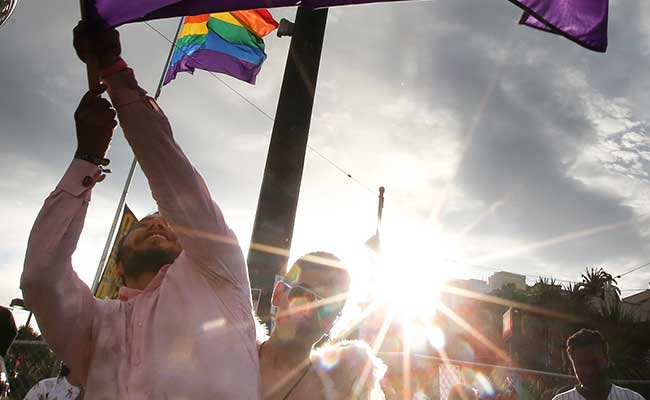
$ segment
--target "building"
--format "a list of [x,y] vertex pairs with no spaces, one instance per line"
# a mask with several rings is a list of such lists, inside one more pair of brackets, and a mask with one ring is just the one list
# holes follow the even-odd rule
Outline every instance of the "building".
[[488,279],[488,285],[489,291],[493,291],[502,288],[503,286],[512,285],[517,289],[522,290],[526,290],[526,276],[514,273],[503,271],[493,273]]
[[621,300],[621,305],[623,309],[632,316],[636,318],[640,321],[650,321],[650,290],[646,289],[646,290],[636,294],[626,297]]
[[490,292],[490,290],[487,283],[483,280],[475,279],[467,279],[469,280],[465,280],[465,284],[464,288],[471,291],[479,293],[486,294]]

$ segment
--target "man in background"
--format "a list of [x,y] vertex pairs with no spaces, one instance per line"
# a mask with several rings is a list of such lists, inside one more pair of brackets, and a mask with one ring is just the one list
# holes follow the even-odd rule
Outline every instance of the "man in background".
[[0,307],[0,400],[9,395],[9,386],[6,366],[4,361],[11,346],[17,335],[17,328],[12,314],[9,308]]
[[341,265],[341,261],[330,253],[316,252],[304,256],[294,263],[283,280],[277,283],[271,302],[277,309],[275,329],[268,340],[262,340],[259,346],[259,352],[263,400],[300,400],[304,399],[321,400],[384,399],[379,383],[385,371],[383,363],[374,356],[368,345],[360,341],[346,341],[332,344],[326,343],[316,349],[315,347],[328,339],[329,334],[344,306],[350,284],[350,275]]
[[609,358],[608,344],[602,334],[598,331],[586,329],[581,329],[567,339],[567,351],[579,384],[574,388],[554,397],[553,400],[645,400],[641,395],[631,390],[612,384],[608,378]]
[[81,383],[70,376],[70,369],[64,364],[62,364],[58,377],[44,379],[42,380],[32,387],[26,395],[24,400],[77,400],[81,399]]

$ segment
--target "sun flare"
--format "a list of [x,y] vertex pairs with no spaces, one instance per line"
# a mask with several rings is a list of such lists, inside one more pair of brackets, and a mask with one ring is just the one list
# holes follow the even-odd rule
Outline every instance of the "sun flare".
[[396,313],[396,319],[404,322],[418,320],[429,320],[435,316],[440,298],[440,289],[448,280],[461,274],[457,264],[448,261],[454,257],[456,246],[453,239],[436,226],[412,220],[404,219],[395,220],[387,219],[382,226],[381,237],[381,248],[378,252],[368,248],[356,253],[350,263],[356,266],[356,283],[351,292],[351,300],[360,303],[379,303],[380,306],[394,308]]

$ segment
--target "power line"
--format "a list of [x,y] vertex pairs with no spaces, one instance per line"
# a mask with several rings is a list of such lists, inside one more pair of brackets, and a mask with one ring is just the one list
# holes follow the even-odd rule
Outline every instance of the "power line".
[[[191,58],[204,70],[226,87],[255,109],[272,122],[274,122],[274,118],[251,100],[242,94],[213,72],[208,70],[196,59],[182,50],[176,43],[168,38],[156,28],[146,21],[145,24],[178,50],[183,51],[184,54]],[[342,173],[361,187],[375,196],[375,191],[374,191],[354,177],[348,172],[308,143],[307,148]],[[266,138],[270,136],[262,133]]]
[[[539,278],[547,278],[552,279],[556,281],[574,284],[578,284],[583,283],[580,281],[576,281],[565,279],[560,279],[552,276],[534,275],[527,274],[509,271],[507,267],[501,267],[501,268],[484,265],[468,263],[461,260],[446,258],[446,260],[473,268],[486,270],[496,272],[506,272],[510,273],[524,276],[528,278],[538,279]],[[619,288],[620,292],[624,292],[643,291],[649,288],[623,289]]]
[[556,281],[569,283],[576,284],[581,282],[565,279],[561,279],[550,276],[534,275],[528,274],[509,271],[507,267],[501,267],[501,268],[484,265],[468,263],[460,260],[448,259],[447,260],[473,268],[487,270],[495,272],[506,272],[523,276],[530,278],[536,279],[541,278],[548,278],[552,279]]
[[644,264],[631,270],[621,274],[618,275],[614,278],[618,279],[631,273],[639,270],[646,267],[650,266],[650,262],[648,262]]

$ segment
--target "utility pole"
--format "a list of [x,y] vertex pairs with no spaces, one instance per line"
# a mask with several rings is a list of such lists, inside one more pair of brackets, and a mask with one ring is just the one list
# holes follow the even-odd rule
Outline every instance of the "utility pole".
[[381,227],[383,214],[385,189],[382,185],[379,189],[378,203],[377,216],[376,229],[376,233],[371,238],[366,241],[366,246],[378,253],[381,251]]
[[297,12],[270,143],[256,214],[248,257],[249,275],[254,296],[259,299],[257,314],[265,322],[270,320],[271,297],[276,275],[283,275],[286,269],[291,243],[307,145],[328,9],[312,10],[299,7]]
[[380,230],[382,221],[384,204],[384,199],[385,189],[382,185],[381,187],[379,187],[378,205],[377,218],[376,235],[379,241],[380,238]]

